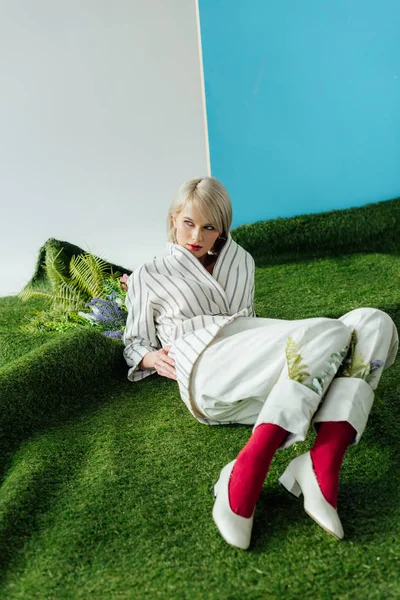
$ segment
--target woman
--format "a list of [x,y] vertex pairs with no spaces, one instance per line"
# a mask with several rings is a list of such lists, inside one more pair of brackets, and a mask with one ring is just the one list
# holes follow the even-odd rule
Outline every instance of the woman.
[[135,269],[129,278],[126,303],[128,316],[124,337],[124,355],[129,367],[128,378],[135,382],[155,373],[178,381],[181,397],[198,421],[212,425],[236,423],[254,425],[251,437],[236,459],[223,468],[215,488],[214,520],[223,538],[231,545],[245,549],[249,547],[255,506],[275,451],[305,439],[311,421],[318,434],[310,451],[292,460],[280,479],[281,485],[297,496],[303,493],[305,510],[320,526],[340,540],[344,534],[337,510],[337,497],[340,468],[347,446],[358,442],[364,430],[382,370],[393,364],[398,348],[398,334],[390,317],[378,309],[362,308],[351,311],[339,319],[315,318],[290,321],[256,317],[254,310],[254,261],[250,254],[233,240],[229,232],[232,219],[231,203],[225,187],[214,177],[195,178],[183,184],[170,208],[167,221],[168,253]]

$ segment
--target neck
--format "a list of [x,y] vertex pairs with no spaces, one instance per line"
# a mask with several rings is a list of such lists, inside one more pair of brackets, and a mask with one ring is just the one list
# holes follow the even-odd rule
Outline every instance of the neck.
[[213,259],[213,257],[209,255],[206,252],[206,254],[199,258],[198,260],[205,266],[210,263],[210,259]]

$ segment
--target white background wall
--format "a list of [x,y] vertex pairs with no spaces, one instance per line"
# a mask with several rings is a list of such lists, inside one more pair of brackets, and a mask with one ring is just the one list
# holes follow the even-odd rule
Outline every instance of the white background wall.
[[168,206],[181,182],[195,176],[208,174],[195,0],[0,0],[0,296],[17,294],[32,276],[39,249],[49,237],[71,242],[106,259],[131,269],[156,255],[165,254],[167,239],[165,225]]

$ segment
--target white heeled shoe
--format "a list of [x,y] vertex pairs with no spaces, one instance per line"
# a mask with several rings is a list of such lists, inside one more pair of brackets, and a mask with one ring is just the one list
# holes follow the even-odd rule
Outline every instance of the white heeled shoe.
[[329,533],[339,539],[344,538],[344,531],[336,509],[325,499],[321,491],[313,468],[311,457],[309,451],[293,459],[289,464],[285,471],[279,479],[279,482],[290,492],[298,497],[303,493],[304,499],[304,510],[314,521]]
[[236,514],[231,509],[229,501],[228,488],[229,481],[234,464],[236,459],[224,466],[221,471],[219,479],[214,488],[214,494],[216,498],[212,513],[213,519],[221,535],[228,544],[245,550],[249,547],[250,543],[254,514],[254,510],[251,518],[246,518]]

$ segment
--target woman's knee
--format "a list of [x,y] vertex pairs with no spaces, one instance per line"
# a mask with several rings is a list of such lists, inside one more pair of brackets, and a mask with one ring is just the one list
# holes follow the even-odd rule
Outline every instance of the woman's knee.
[[328,319],[326,323],[326,329],[328,332],[334,345],[346,346],[350,343],[351,337],[351,330],[346,324],[339,320]]
[[350,344],[351,338],[351,330],[342,322],[338,320],[325,318],[322,318],[317,321],[306,331],[305,338],[300,346],[300,350],[304,353],[303,357],[308,363],[316,365],[317,370],[321,368],[324,362],[329,360],[331,356],[340,353],[344,356]]
[[340,319],[348,328],[356,331],[357,336],[357,340],[366,341],[370,336],[373,331],[376,337],[379,342],[380,350],[385,347],[387,351],[387,355],[384,361],[384,369],[392,365],[397,355],[399,343],[398,331],[391,317],[385,312],[377,308],[367,307],[361,307],[343,315]]
[[383,326],[389,329],[395,328],[394,322],[386,312],[374,307],[360,307],[343,315],[339,320],[352,328],[356,328],[361,323],[370,323],[376,321],[377,325]]

